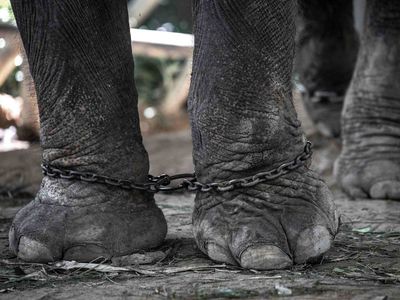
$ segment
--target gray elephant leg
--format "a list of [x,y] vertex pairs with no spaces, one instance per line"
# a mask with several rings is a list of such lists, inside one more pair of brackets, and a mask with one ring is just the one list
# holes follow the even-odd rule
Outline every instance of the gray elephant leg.
[[353,197],[368,198],[378,198],[400,199],[400,41],[400,2],[388,0],[372,1],[367,2],[366,26],[354,75],[348,92],[346,96],[342,119],[343,147],[342,152],[336,163],[335,170],[337,180],[347,194]]
[[[127,10],[125,1],[87,0],[53,1],[39,0],[12,0],[12,5],[27,55],[37,94],[41,128],[41,144],[43,148],[43,160],[52,166],[137,181],[145,181],[148,173],[148,156],[143,146],[138,122],[137,97],[133,76],[133,61],[131,52]],[[162,242],[166,232],[166,222],[160,209],[156,206],[152,195],[138,191],[132,192],[98,184],[45,177],[35,200],[19,211],[13,222],[10,232],[10,247],[19,258],[27,261],[44,262],[62,259],[82,261],[88,261],[101,257],[107,258],[128,254],[135,250],[157,246]]]
[[340,117],[345,93],[351,80],[358,52],[358,37],[354,27],[353,10],[353,1],[345,0],[300,0],[297,21],[296,52],[295,69],[299,76],[299,81],[305,88],[303,95],[304,104],[310,116],[322,134],[337,137],[340,133]]
[[[197,0],[194,4],[195,28],[195,47],[189,105],[193,138],[195,166],[199,181],[206,183],[244,177],[273,168],[294,158],[303,151],[304,137],[292,102],[291,89],[292,66],[294,51],[295,16],[295,1]],[[193,217],[194,235],[200,249],[214,260],[256,269],[278,269],[318,258],[329,249],[337,230],[337,221],[331,193],[319,176],[305,166],[268,183],[262,183],[250,188],[240,188],[226,192],[199,192],[196,196]]]

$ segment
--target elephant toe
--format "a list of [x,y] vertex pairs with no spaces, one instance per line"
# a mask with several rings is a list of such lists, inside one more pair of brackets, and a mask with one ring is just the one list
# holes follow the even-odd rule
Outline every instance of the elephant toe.
[[226,263],[231,265],[235,265],[237,264],[235,260],[232,256],[229,250],[223,248],[215,243],[208,243],[207,248],[207,255],[214,261]]
[[332,235],[325,226],[318,225],[314,227],[303,230],[299,235],[294,253],[294,258],[296,263],[299,264],[313,261],[317,259],[330,249],[333,239]]
[[240,263],[243,268],[262,270],[284,269],[289,267],[293,264],[291,258],[278,247],[271,245],[256,245],[248,247],[240,256]]
[[28,237],[22,236],[19,241],[19,243],[15,250],[18,258],[28,262],[34,262],[43,263],[52,262],[58,259],[58,257],[54,255],[52,251],[43,243],[32,239]]

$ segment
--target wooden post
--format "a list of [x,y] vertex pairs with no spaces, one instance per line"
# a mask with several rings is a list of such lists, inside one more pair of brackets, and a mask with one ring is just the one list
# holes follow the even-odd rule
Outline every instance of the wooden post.
[[131,29],[132,50],[134,55],[141,55],[151,57],[164,58],[181,59],[191,57],[193,52],[194,38],[192,34],[187,34],[139,29]]
[[185,64],[179,76],[175,81],[173,86],[168,92],[163,101],[161,108],[161,112],[166,115],[172,116],[178,114],[186,102],[188,97],[191,78],[192,59],[191,57],[186,60]]

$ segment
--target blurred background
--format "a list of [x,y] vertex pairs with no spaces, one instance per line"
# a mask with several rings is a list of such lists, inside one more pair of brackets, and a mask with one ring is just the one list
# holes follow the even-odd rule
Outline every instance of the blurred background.
[[[135,63],[135,78],[139,96],[139,109],[142,133],[146,136],[156,133],[184,129],[189,127],[188,119],[186,111],[186,103],[190,82],[191,65],[193,45],[191,6],[191,0],[128,0],[129,19],[131,28],[132,47]],[[31,144],[39,141],[39,127],[35,93],[12,12],[9,0],[0,0],[0,151],[8,151],[16,149],[27,148]],[[313,125],[304,110],[299,96],[295,92],[295,101],[304,129],[309,136],[315,133]],[[365,0],[353,0],[355,4],[355,24],[358,30],[362,29]]]
[[[190,80],[192,50],[193,46],[191,8],[191,1],[185,0],[129,0],[128,4],[132,41],[132,50],[135,62],[135,78],[139,96],[139,108],[142,132],[145,135],[188,128],[188,120],[186,112],[186,102]],[[29,147],[29,143],[39,142],[39,127],[35,93],[18,33],[9,0],[0,0],[0,152]]]
[[[39,264],[17,264],[9,250],[8,233],[14,215],[35,196],[42,181],[38,115],[34,89],[10,6],[9,0],[0,0],[0,268],[0,283],[6,283],[0,290],[0,298],[18,299],[27,295],[29,299],[72,298],[79,297],[85,300],[89,295],[119,298],[148,293],[157,298],[247,298],[257,295],[272,296],[279,295],[278,285],[295,294],[293,298],[302,299],[300,293],[314,294],[306,299],[337,299],[337,295],[343,299],[393,299],[390,295],[398,295],[399,269],[399,203],[386,201],[348,201],[335,187],[335,181],[332,175],[333,162],[340,152],[340,140],[324,138],[320,135],[304,109],[294,73],[294,102],[307,137],[313,142],[315,149],[312,168],[322,175],[333,191],[341,216],[341,232],[337,237],[334,249],[324,259],[324,264],[314,266],[302,265],[291,270],[262,274],[252,272],[241,274],[237,271],[220,266],[214,271],[204,269],[204,256],[199,253],[192,237],[191,218],[194,202],[190,194],[156,195],[156,201],[168,220],[169,234],[165,247],[165,257],[158,261],[154,270],[135,265],[134,272],[128,273],[116,272],[100,274],[86,268],[66,272],[54,269],[54,265],[46,266]],[[193,173],[191,137],[186,109],[190,77],[193,45],[191,9],[191,0],[128,0],[133,55],[135,62],[135,78],[139,96],[139,108],[142,132],[145,136],[144,143],[150,157],[150,174]],[[363,26],[363,13],[366,0],[353,0],[355,4],[355,25],[360,32]]]

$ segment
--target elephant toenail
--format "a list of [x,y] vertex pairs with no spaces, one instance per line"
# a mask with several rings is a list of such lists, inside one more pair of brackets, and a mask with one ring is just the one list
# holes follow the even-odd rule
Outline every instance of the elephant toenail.
[[312,261],[319,257],[330,249],[333,239],[333,237],[326,227],[319,225],[314,227],[307,229],[301,232],[298,238],[296,248],[294,249],[295,261],[297,263],[303,263]]
[[293,263],[290,257],[277,246],[260,244],[248,247],[240,256],[240,263],[243,268],[262,270],[283,269],[290,267]]
[[18,249],[17,251],[18,258],[28,262],[37,262],[39,263],[52,262],[58,259],[51,253],[50,249],[40,242],[31,239],[24,236],[20,238]]
[[232,256],[229,250],[223,248],[215,243],[208,243],[207,246],[207,253],[210,258],[215,261],[227,263],[233,265],[237,265],[237,263],[233,257]]

